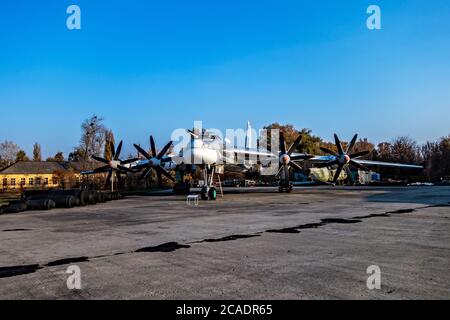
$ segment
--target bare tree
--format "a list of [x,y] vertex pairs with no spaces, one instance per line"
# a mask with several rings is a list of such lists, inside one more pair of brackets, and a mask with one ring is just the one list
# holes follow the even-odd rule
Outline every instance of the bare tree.
[[84,150],[83,154],[85,158],[84,161],[90,161],[93,155],[102,156],[102,152],[104,149],[106,129],[103,123],[104,118],[93,115],[92,117],[84,121],[81,126],[82,130],[82,135],[80,141],[80,149]]
[[0,160],[3,164],[3,166],[7,166],[13,163],[15,160],[20,149],[18,145],[17,145],[11,141],[5,141],[1,143],[0,144]]

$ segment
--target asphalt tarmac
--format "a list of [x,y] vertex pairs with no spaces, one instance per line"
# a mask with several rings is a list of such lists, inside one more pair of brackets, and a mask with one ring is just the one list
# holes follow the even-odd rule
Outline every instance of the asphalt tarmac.
[[[292,194],[279,194],[275,188],[228,189],[224,197],[214,201],[200,201],[199,206],[187,205],[184,196],[137,196],[94,206],[0,215],[0,299],[450,299],[450,187],[401,187],[393,188],[335,187],[296,188]],[[70,276],[66,271],[72,266],[79,267],[81,290],[70,290],[67,281]],[[380,269],[381,289],[368,288],[367,281],[370,276],[366,271],[372,265]]]

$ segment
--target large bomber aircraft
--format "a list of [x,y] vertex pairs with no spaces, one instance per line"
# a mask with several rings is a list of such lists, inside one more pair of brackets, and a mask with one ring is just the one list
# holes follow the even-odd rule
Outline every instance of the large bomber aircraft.
[[[214,201],[217,197],[217,191],[214,185],[214,174],[222,170],[225,163],[225,171],[228,163],[232,163],[237,154],[246,157],[251,156],[255,159],[265,158],[274,160],[278,162],[279,168],[276,174],[280,179],[279,184],[279,192],[289,192],[293,189],[289,179],[289,169],[301,171],[301,167],[297,162],[308,160],[320,168],[336,168],[332,182],[333,186],[342,176],[342,172],[347,173],[347,177],[353,184],[350,166],[366,171],[370,170],[365,166],[385,166],[406,169],[423,169],[422,166],[366,160],[359,159],[369,153],[369,151],[353,152],[358,135],[355,135],[345,151],[337,135],[334,135],[337,152],[324,147],[320,149],[328,155],[325,156],[294,152],[303,140],[301,134],[291,146],[287,149],[283,133],[280,133],[279,149],[278,153],[265,150],[254,150],[250,148],[250,131],[248,125],[245,149],[228,146],[223,149],[217,147],[219,137],[206,131],[186,130],[191,138],[189,143],[184,146],[178,154],[167,154],[173,142],[168,142],[158,153],[153,137],[150,137],[151,155],[138,145],[134,145],[138,152],[146,158],[144,159],[135,158],[122,161],[119,156],[122,148],[122,141],[116,151],[111,145],[113,152],[113,160],[109,160],[99,157],[92,158],[106,165],[84,174],[109,172],[104,188],[109,186],[113,174],[115,174],[120,183],[120,174],[142,172],[138,180],[145,179],[153,169],[156,173],[159,185],[162,186],[162,175],[172,181],[176,181],[169,172],[175,170],[185,172],[187,168],[194,168],[198,166],[202,169],[205,183],[201,191],[201,198],[205,200],[210,199]],[[254,164],[255,160],[249,160],[239,166],[245,170]]]

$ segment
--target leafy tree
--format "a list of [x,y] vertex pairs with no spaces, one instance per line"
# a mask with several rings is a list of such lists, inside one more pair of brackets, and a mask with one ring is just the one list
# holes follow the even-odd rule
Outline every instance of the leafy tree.
[[285,139],[287,148],[295,141],[300,134],[302,135],[302,141],[297,151],[308,153],[317,154],[320,152],[319,146],[322,140],[318,137],[313,135],[311,130],[305,128],[299,131],[291,124],[287,124],[283,125],[278,123],[273,123],[264,127],[265,131],[262,138],[267,140],[268,148],[271,144],[271,129],[277,129],[284,133],[283,134]]
[[45,160],[48,162],[63,162],[65,161],[64,154],[61,152],[57,152],[54,157],[50,157]]
[[420,152],[416,142],[408,137],[399,137],[394,140],[391,147],[391,155],[392,159],[396,162],[407,163],[416,163],[421,162]]
[[65,160],[64,154],[61,152],[57,152],[54,157],[55,161],[58,162],[64,162]]
[[35,143],[33,147],[33,161],[42,161],[41,146],[40,144],[36,143]]
[[19,161],[29,161],[29,159],[26,154],[24,150],[19,150],[19,151],[16,155],[16,159],[14,160]]
[[113,151],[111,147],[111,143],[114,144],[115,144],[115,140],[113,132],[110,130],[106,130],[105,133],[105,141],[104,154],[104,158],[108,160],[112,160],[113,156]]

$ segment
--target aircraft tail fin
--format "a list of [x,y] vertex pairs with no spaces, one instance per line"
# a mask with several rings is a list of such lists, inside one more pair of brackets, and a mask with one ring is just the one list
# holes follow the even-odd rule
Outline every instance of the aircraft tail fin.
[[247,121],[246,135],[245,142],[245,149],[249,150],[250,149],[254,147],[252,141],[253,138],[252,133],[252,129],[250,121]]

